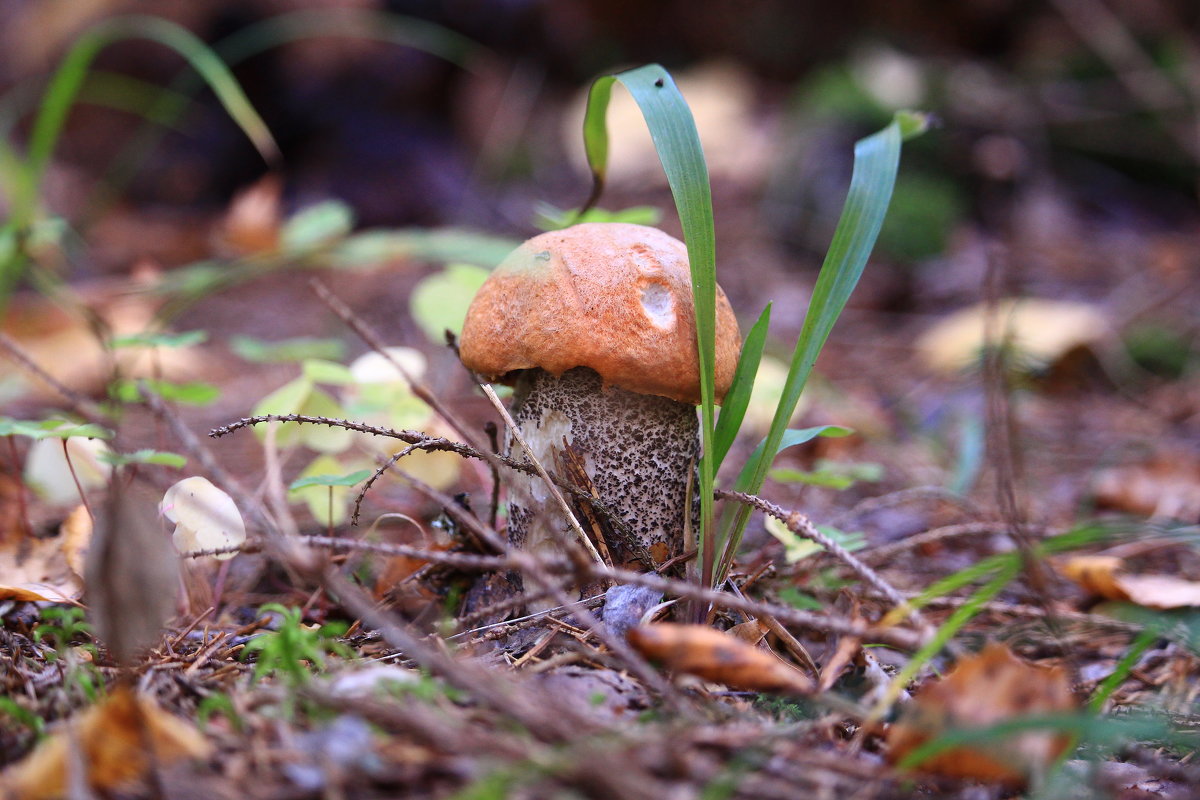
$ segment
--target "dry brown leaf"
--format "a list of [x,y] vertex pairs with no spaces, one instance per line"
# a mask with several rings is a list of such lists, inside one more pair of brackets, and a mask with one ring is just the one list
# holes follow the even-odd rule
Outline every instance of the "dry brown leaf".
[[[73,602],[82,595],[83,585],[82,578],[73,565],[73,560],[79,557],[81,548],[86,549],[90,531],[90,516],[82,524],[77,518],[78,508],[63,524],[58,537],[36,538],[28,535],[12,536],[0,542],[0,598],[28,602]],[[81,513],[87,517],[85,508]]]
[[[10,471],[0,472],[0,548],[4,547],[10,542],[20,540],[26,536],[27,523],[23,516],[23,504],[28,501],[23,482]],[[8,466],[0,459],[0,469],[4,469]]]
[[93,534],[93,520],[87,508],[81,504],[72,511],[58,528],[61,539],[61,547],[68,566],[76,576],[82,578],[85,570],[85,562]]
[[1137,575],[1123,572],[1125,565],[1123,560],[1117,556],[1095,555],[1072,556],[1058,568],[1065,576],[1090,592],[1108,600],[1127,601],[1148,608],[1162,610],[1200,606],[1200,583],[1193,582],[1167,575]]
[[1046,367],[1055,363],[1077,348],[1095,348],[1110,337],[1110,328],[1104,314],[1094,306],[1083,303],[1032,298],[1002,300],[995,308],[983,303],[961,310],[941,320],[918,338],[917,348],[925,364],[937,372],[955,373],[977,362],[989,332],[989,317],[994,315],[995,344],[1007,343],[1033,366]]
[[[189,380],[196,379],[201,362],[195,348],[158,348],[156,352],[144,347],[123,348],[114,352],[107,350],[93,326],[90,315],[101,322],[113,336],[133,335],[152,328],[158,303],[134,281],[100,283],[75,288],[82,309],[67,309],[42,295],[18,295],[11,300],[0,326],[37,365],[66,386],[85,394],[97,393],[112,376],[114,357],[123,376]],[[59,395],[38,379],[14,369],[4,371],[0,384],[8,395],[42,397],[59,401]]]
[[1176,452],[1160,456],[1145,464],[1117,467],[1101,471],[1095,478],[1094,487],[1097,503],[1104,507],[1153,517],[1174,518],[1191,521],[1200,521],[1200,456],[1193,453]]
[[733,689],[803,694],[812,693],[813,683],[809,678],[774,654],[758,648],[728,634],[703,625],[661,623],[632,628],[627,635],[630,642],[644,657],[660,663],[669,670],[690,674],[705,680],[723,684]]
[[[209,756],[211,745],[194,727],[160,709],[149,697],[137,697],[128,687],[118,687],[108,698],[83,712],[69,724],[70,730],[57,733],[42,743],[24,759],[0,775],[0,788],[8,800],[49,800],[67,795],[71,767],[82,760],[88,771],[88,783],[94,791],[108,793],[125,789],[145,778],[152,764],[161,767],[184,758],[200,759]],[[81,748],[81,754],[72,753],[72,748]]]
[[239,254],[269,252],[276,250],[279,246],[282,217],[281,204],[282,182],[277,175],[269,174],[236,194],[220,227],[219,234],[222,243],[232,251]]
[[852,662],[861,649],[861,640],[856,637],[846,636],[840,639],[834,653],[826,662],[820,672],[818,688],[821,692],[828,691],[841,675],[845,667]]
[[759,646],[768,632],[768,628],[759,619],[749,619],[749,620],[733,626],[726,631],[727,634],[753,646]]
[[[961,660],[949,675],[924,687],[888,733],[888,757],[894,764],[925,743],[952,731],[987,728],[1011,719],[1072,711],[1077,707],[1063,668],[1035,666],[1018,658],[1002,644],[989,644],[980,654]],[[922,771],[954,777],[1022,785],[1029,775],[1046,769],[1070,744],[1070,734],[1051,731],[1028,731],[973,746],[964,745],[941,751],[918,765]]]

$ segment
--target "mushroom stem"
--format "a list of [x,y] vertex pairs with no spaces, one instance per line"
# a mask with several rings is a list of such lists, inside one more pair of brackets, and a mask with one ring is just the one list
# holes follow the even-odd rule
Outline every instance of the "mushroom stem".
[[[541,369],[525,370],[517,381],[513,416],[533,455],[547,467],[596,497],[601,506],[620,520],[621,526],[606,525],[602,515],[583,508],[583,527],[603,539],[596,546],[607,551],[616,567],[639,561],[647,569],[684,551],[684,530],[688,512],[695,526],[696,508],[688,509],[688,483],[693,480],[699,453],[698,421],[695,406],[659,396],[642,394],[604,385],[599,375],[589,368],[574,368],[557,377]],[[559,553],[571,538],[567,522],[545,483],[533,476],[514,476],[509,503],[509,539],[513,545],[532,552]],[[510,438],[509,448],[513,457],[521,456],[521,447]],[[582,473],[571,468],[573,463],[582,465]]]

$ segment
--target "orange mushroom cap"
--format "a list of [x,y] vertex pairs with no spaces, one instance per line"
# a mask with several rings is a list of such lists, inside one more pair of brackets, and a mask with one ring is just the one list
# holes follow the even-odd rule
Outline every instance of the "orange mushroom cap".
[[[499,265],[476,294],[469,310],[460,341],[460,353],[465,366],[493,381],[517,370],[540,368],[556,375],[578,366],[594,369],[606,385],[691,403],[700,403],[699,374],[695,320],[686,247],[682,242],[654,228],[624,223],[586,223],[537,236],[525,242]],[[719,402],[730,386],[741,346],[737,322],[723,290],[717,288],[715,390]]]

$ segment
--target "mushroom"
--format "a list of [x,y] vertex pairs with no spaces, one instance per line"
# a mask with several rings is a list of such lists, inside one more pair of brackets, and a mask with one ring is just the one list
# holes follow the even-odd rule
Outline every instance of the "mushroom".
[[[600,546],[617,566],[638,562],[650,569],[683,552],[686,521],[695,522],[697,502],[689,509],[687,500],[700,452],[696,406],[700,401],[697,339],[686,246],[658,229],[624,223],[587,223],[533,237],[508,256],[493,272],[472,301],[460,340],[462,363],[485,378],[514,384],[513,418],[532,454],[548,469],[595,498],[616,523],[581,506],[583,527],[594,532],[598,521],[605,532]],[[546,485],[536,476],[516,475],[509,490],[509,543],[534,553],[561,553],[569,525]],[[722,290],[717,290],[715,389],[718,403],[730,386],[741,344],[736,320]],[[510,434],[506,447],[512,457],[521,458],[521,447]]]

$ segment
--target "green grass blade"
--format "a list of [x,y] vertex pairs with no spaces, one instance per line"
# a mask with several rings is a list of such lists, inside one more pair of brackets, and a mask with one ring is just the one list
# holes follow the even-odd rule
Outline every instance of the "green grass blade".
[[[392,13],[350,8],[302,10],[276,15],[245,27],[214,44],[213,49],[229,67],[276,47],[293,42],[328,37],[354,38],[412,47],[442,58],[467,70],[473,70],[477,60],[472,57],[482,49],[477,43],[446,28],[420,19]],[[144,126],[130,141],[108,170],[104,183],[90,198],[90,206],[103,207],[127,185],[162,136],[162,127]],[[171,91],[188,96],[204,83],[190,68],[179,75],[168,84]],[[164,116],[170,113],[169,109],[157,109]]]
[[1129,647],[1125,654],[1113,670],[1101,683],[1096,689],[1088,704],[1088,709],[1096,714],[1102,712],[1105,704],[1110,697],[1128,677],[1140,657],[1161,635],[1159,630],[1152,628],[1142,630]]
[[273,16],[242,29],[216,44],[214,48],[228,64],[232,65],[269,49],[292,42],[321,37],[346,37],[367,39],[415,48],[437,56],[465,69],[472,69],[472,55],[481,49],[478,43],[447,28],[415,17],[385,12],[347,8],[301,10]]
[[[107,46],[123,39],[140,38],[157,42],[178,52],[211,88],[227,112],[268,162],[275,163],[279,156],[278,148],[265,123],[253,107],[229,69],[206,43],[184,28],[165,19],[142,15],[132,15],[111,18],[98,23],[77,39],[47,86],[31,131],[29,149],[23,169],[19,171],[12,199],[12,223],[17,231],[23,231],[34,219],[39,201],[42,180],[69,113],[77,98],[96,56]],[[25,262],[21,252],[16,252],[0,263],[0,309],[4,306]]]
[[55,147],[65,121],[93,61],[100,51],[112,43],[125,39],[140,38],[157,42],[179,53],[211,88],[229,115],[253,143],[265,160],[272,162],[278,160],[278,148],[265,123],[253,107],[229,69],[210,47],[186,29],[166,19],[142,15],[129,15],[105,20],[94,26],[78,39],[51,80],[32,130],[24,191],[19,208],[29,215],[38,193],[42,176]]
[[585,149],[595,182],[589,207],[602,191],[607,168],[608,146],[605,117],[613,83],[618,81],[628,90],[640,108],[669,183],[680,220],[689,257],[696,320],[700,375],[703,456],[700,465],[699,493],[701,504],[701,519],[698,533],[701,556],[701,580],[710,586],[715,562],[713,531],[713,513],[715,406],[714,392],[716,291],[715,266],[715,240],[711,192],[707,168],[692,113],[668,72],[659,65],[653,64],[596,79],[590,91],[583,128]]
[[724,399],[714,433],[714,450],[713,467],[715,472],[719,469],[740,428],[750,401],[757,372],[767,337],[771,308],[769,303],[745,338],[731,385]]
[[930,639],[910,660],[891,682],[889,690],[873,709],[870,715],[877,720],[922,668],[975,616],[1020,573],[1020,562],[1014,559],[1004,565],[994,577],[981,587],[941,625]]
[[[761,487],[821,349],[864,271],[868,257],[876,241],[890,202],[897,174],[902,139],[920,131],[912,125],[912,115],[899,116],[882,130],[856,143],[852,177],[847,199],[817,281],[801,333],[795,349],[780,401],[761,452],[748,464],[736,486],[739,491],[754,493]],[[728,554],[737,549],[751,509],[742,507],[724,517],[721,536],[723,551]],[[731,555],[722,555],[723,564],[731,561]]]

